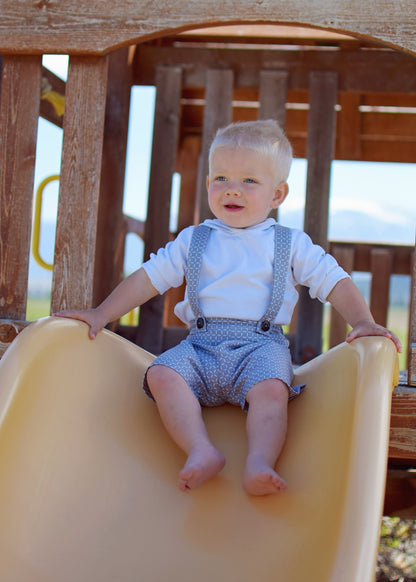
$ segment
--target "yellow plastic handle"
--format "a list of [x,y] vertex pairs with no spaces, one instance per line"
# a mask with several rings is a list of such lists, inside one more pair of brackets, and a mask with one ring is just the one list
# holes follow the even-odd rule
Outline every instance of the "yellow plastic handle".
[[53,264],[48,263],[42,259],[39,252],[40,242],[41,217],[43,194],[45,188],[50,182],[61,179],[59,175],[51,175],[43,180],[39,185],[36,192],[35,199],[34,222],[33,226],[32,249],[32,253],[35,260],[42,268],[52,271],[53,269]]

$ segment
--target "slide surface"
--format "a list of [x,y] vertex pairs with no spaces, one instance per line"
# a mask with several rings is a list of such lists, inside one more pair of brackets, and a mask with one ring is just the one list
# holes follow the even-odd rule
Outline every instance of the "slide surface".
[[288,491],[260,498],[248,497],[240,487],[246,453],[245,414],[236,407],[226,406],[204,411],[209,433],[228,460],[222,473],[193,492],[183,493],[177,487],[177,474],[186,459],[165,434],[154,405],[141,390],[142,377],[153,356],[106,330],[93,341],[89,340],[85,323],[48,317],[28,326],[15,340],[0,363],[0,580],[7,582],[217,582],[373,582],[384,490],[392,382],[397,360],[393,343],[383,338],[365,338],[339,346],[298,369],[294,382],[308,383],[305,392],[289,405],[289,426],[287,442],[277,468],[288,483]]

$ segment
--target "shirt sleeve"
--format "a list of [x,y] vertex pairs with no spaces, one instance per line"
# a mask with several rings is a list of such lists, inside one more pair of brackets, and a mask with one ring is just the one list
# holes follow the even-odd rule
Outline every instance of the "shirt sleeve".
[[340,267],[335,259],[332,255],[326,253],[322,247],[315,245],[307,234],[299,230],[294,230],[292,234],[292,260],[291,264],[293,276],[297,284],[301,284],[309,288],[309,293],[312,298],[318,298],[321,302],[325,302],[328,296],[336,284],[341,280],[349,277],[348,273]]
[[175,240],[170,242],[164,247],[158,250],[156,254],[151,253],[150,259],[142,265],[148,276],[152,284],[157,290],[161,294],[165,293],[170,287],[177,287],[181,285],[186,274],[186,270],[188,250],[192,234],[194,227],[192,226],[181,231]]

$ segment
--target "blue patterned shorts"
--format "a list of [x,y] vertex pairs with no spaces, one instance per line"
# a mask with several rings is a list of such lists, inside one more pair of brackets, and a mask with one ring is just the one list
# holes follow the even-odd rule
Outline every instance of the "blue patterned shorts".
[[[293,377],[293,372],[288,343],[283,334],[280,326],[274,326],[266,333],[256,331],[258,327],[257,322],[226,319],[207,319],[205,329],[199,330],[192,326],[188,337],[179,344],[158,356],[152,365],[161,364],[174,370],[182,376],[202,405],[208,407],[217,406],[227,403],[239,406],[244,410],[248,408],[246,397],[248,390],[257,383],[266,379],[277,378],[284,382],[289,388],[289,399],[298,396],[303,388],[300,386],[290,387]],[[144,391],[152,398],[145,376]]]

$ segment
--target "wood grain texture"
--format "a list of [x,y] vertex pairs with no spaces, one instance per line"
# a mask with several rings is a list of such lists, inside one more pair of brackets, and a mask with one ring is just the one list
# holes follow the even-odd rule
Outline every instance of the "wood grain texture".
[[387,2],[383,0],[317,0],[313,2],[306,0],[258,0],[204,0],[162,0],[150,3],[146,0],[127,0],[116,2],[109,0],[91,0],[85,3],[74,0],[14,0],[0,0],[0,52],[32,53],[53,52],[76,54],[102,54],[123,45],[180,31],[206,26],[235,23],[273,23],[306,25],[359,36],[365,39],[374,39],[395,47],[400,47],[416,54],[416,7],[413,0],[402,0],[398,2]]
[[[324,71],[311,71],[310,76],[310,108],[308,120],[308,131],[307,154],[308,163],[304,225],[304,230],[311,238],[314,243],[321,246],[326,250],[328,245],[327,236],[329,211],[330,175],[335,143],[336,119],[335,107],[337,98],[337,88],[338,78],[336,72]],[[296,363],[303,363],[321,352],[322,342],[322,327],[323,305],[318,299],[311,299],[307,287],[301,287],[299,296],[296,347]]]
[[202,141],[202,146],[200,160],[198,170],[197,195],[197,213],[196,222],[204,220],[213,216],[209,208],[206,185],[206,178],[209,172],[209,166],[208,159],[210,146],[218,128],[228,125],[232,120],[233,75],[232,71],[225,69],[208,69],[206,73],[207,82],[206,95],[206,102],[204,110]]
[[205,86],[205,69],[215,68],[230,69],[234,74],[234,87],[240,89],[260,86],[260,71],[288,71],[287,86],[288,90],[309,90],[309,71],[331,70],[339,72],[338,87],[340,91],[356,91],[370,93],[367,98],[374,99],[374,93],[416,93],[416,60],[408,54],[384,49],[372,50],[358,48],[349,50],[299,49],[294,50],[274,49],[267,47],[255,50],[251,48],[236,48],[232,44],[218,48],[206,47],[202,43],[189,47],[182,43],[177,46],[160,46],[156,44],[143,43],[136,48],[133,65],[133,84],[154,84],[154,75],[156,66],[162,64],[166,66],[183,66],[183,86],[196,87]]
[[109,63],[102,162],[95,262],[94,289],[94,305],[100,304],[121,280],[123,275],[124,259],[124,241],[120,244],[122,240],[123,222],[123,204],[125,169],[130,103],[131,80],[130,69],[128,65],[128,49],[124,48],[109,54]]
[[30,322],[25,321],[8,319],[0,319],[0,359],[16,337]]
[[107,57],[94,57],[90,58],[76,57],[70,59],[68,79],[66,86],[66,103],[61,174],[51,302],[52,312],[64,309],[84,309],[92,306],[95,252],[103,141],[107,78]]
[[[149,192],[147,216],[144,241],[144,259],[148,259],[151,253],[155,252],[169,241],[169,230],[172,184],[173,174],[175,170],[180,121],[180,103],[182,84],[182,70],[177,67],[159,67],[157,71],[155,115],[151,165],[149,183]],[[164,296],[157,295],[141,307],[139,327],[136,338],[137,343],[152,353],[158,354],[162,351],[163,334]]]
[[26,319],[26,309],[32,213],[32,207],[36,142],[40,95],[41,71],[41,57],[29,57],[5,56],[3,60],[3,70],[0,103],[0,277],[0,316],[21,320]]
[[401,459],[407,461],[411,460],[416,462],[416,389],[399,386],[394,390],[392,404],[390,434],[390,439],[389,458],[394,459]]

